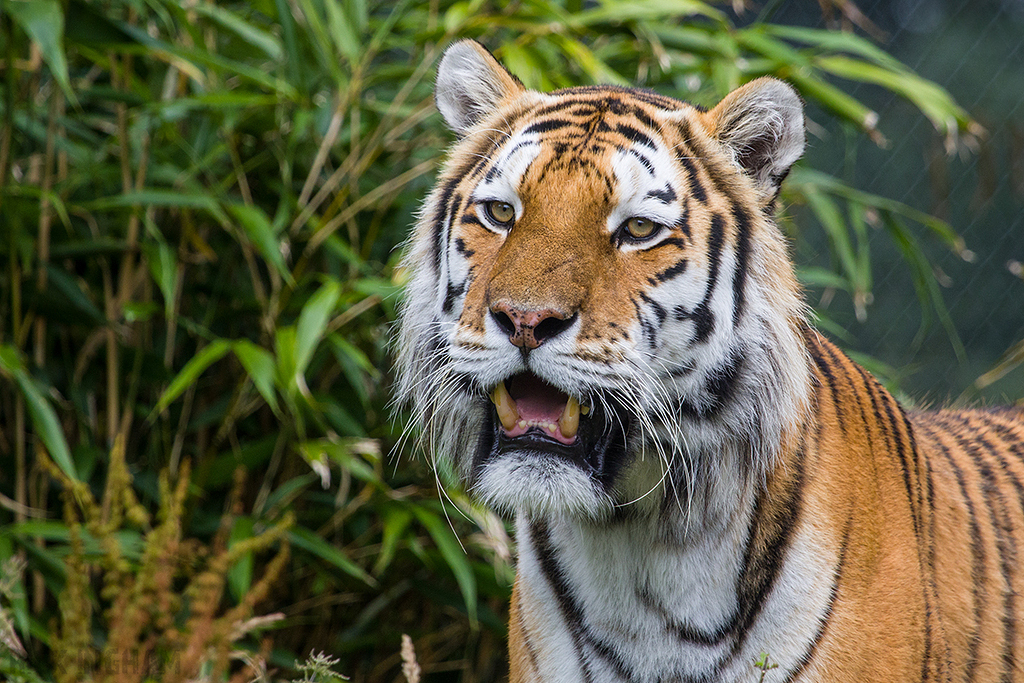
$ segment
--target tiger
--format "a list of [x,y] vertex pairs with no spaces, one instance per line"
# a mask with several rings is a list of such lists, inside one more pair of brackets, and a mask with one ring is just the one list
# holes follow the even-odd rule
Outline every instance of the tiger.
[[744,84],[707,109],[643,89],[598,85],[544,93],[528,89],[477,41],[450,44],[436,68],[435,105],[456,138],[406,244],[407,288],[396,331],[396,392],[408,402],[422,448],[443,462],[480,502],[511,518],[518,547],[509,612],[509,674],[511,683],[883,681],[1024,681],[1024,432],[1024,407],[906,411],[880,383],[813,328],[777,216],[779,187],[805,148],[803,102],[790,84],[766,76]]

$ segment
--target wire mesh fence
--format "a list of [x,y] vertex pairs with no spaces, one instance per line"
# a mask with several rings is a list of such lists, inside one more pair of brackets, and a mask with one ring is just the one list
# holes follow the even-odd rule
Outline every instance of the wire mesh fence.
[[[875,230],[871,238],[874,295],[865,319],[858,321],[849,300],[814,291],[815,304],[850,333],[845,347],[871,356],[894,368],[896,382],[910,400],[929,405],[944,405],[960,398],[995,403],[1024,398],[1024,370],[1019,366],[983,387],[990,379],[976,380],[1001,362],[1024,337],[1024,279],[1020,276],[1024,255],[1024,3],[1019,0],[876,0],[857,4],[883,48],[910,68],[947,89],[986,130],[976,141],[943,141],[926,119],[901,98],[872,85],[844,84],[852,95],[864,101],[879,114],[879,127],[886,140],[882,145],[844,135],[844,131],[815,124],[826,119],[810,111],[808,163],[864,189],[928,211],[950,222],[967,243],[967,260],[922,236],[922,245],[931,258],[954,329],[945,329],[934,316],[922,311],[909,270],[883,230]],[[812,3],[768,3],[759,16],[784,24],[823,26],[828,20]],[[800,259],[829,261],[826,245],[812,250]]]

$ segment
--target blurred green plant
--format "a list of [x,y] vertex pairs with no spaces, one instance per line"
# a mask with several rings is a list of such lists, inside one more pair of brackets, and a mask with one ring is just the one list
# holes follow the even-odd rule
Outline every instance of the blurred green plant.
[[[279,526],[291,554],[263,605],[285,616],[264,628],[269,666],[292,670],[315,649],[338,659],[306,675],[331,676],[332,667],[358,681],[394,680],[401,668],[401,634],[411,634],[418,663],[432,679],[496,680],[504,668],[504,615],[512,575],[510,542],[501,521],[434,477],[399,441],[407,416],[388,412],[390,326],[402,282],[397,252],[449,140],[431,104],[432,72],[441,49],[455,37],[476,37],[532,88],[557,88],[594,82],[635,83],[706,106],[746,80],[770,74],[791,80],[808,102],[880,143],[884,122],[836,81],[869,82],[908,98],[952,147],[980,132],[948,95],[855,34],[754,23],[741,29],[714,4],[685,0],[528,1],[213,0],[0,0],[0,260],[0,557],[18,556],[26,566],[0,604],[27,650],[25,659],[0,649],[8,677],[17,665],[44,679],[61,678],[56,662],[72,648],[100,653],[117,645],[119,631],[93,609],[73,631],[54,627],[69,600],[83,608],[101,598],[104,570],[128,582],[146,568],[142,518],[167,503],[167,481],[190,487],[178,524],[195,557],[220,557],[226,589],[217,601],[225,613],[243,604],[273,563],[256,551],[257,540]],[[809,208],[785,223],[797,241],[810,230],[826,234],[835,267],[801,269],[804,283],[846,293],[865,316],[873,291],[867,226],[884,226],[914,273],[923,310],[949,322],[920,241],[933,240],[966,254],[951,226],[912,208],[859,190],[810,168],[797,168],[788,184],[786,202]],[[86,537],[72,503],[60,505],[61,490],[79,505],[119,471],[119,452],[127,465],[120,490],[139,520]],[[203,672],[208,680],[229,678],[231,667]],[[265,645],[245,639],[234,644],[258,654]],[[127,564],[108,554],[116,538]],[[236,485],[239,467],[251,474]]]

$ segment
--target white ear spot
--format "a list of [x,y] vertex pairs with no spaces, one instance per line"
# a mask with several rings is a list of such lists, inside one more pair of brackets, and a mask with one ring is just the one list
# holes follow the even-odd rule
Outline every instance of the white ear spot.
[[495,111],[504,100],[513,98],[526,91],[521,83],[513,76],[480,44],[471,40],[462,40],[447,48],[438,67],[435,91],[435,104],[449,127],[459,135],[463,135],[485,116]]
[[791,86],[779,80],[765,77],[751,82],[730,93],[708,114],[712,134],[732,151],[735,161],[757,184],[768,196],[774,196],[794,162],[802,155],[804,148],[804,119],[802,101]]

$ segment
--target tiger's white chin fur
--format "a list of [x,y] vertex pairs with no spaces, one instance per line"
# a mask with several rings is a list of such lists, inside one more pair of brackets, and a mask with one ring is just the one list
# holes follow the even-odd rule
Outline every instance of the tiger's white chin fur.
[[488,505],[510,516],[521,515],[532,518],[543,517],[569,517],[600,521],[609,519],[614,507],[613,501],[599,483],[577,466],[562,459],[526,451],[513,451],[488,461],[481,469],[472,487],[473,493]]

